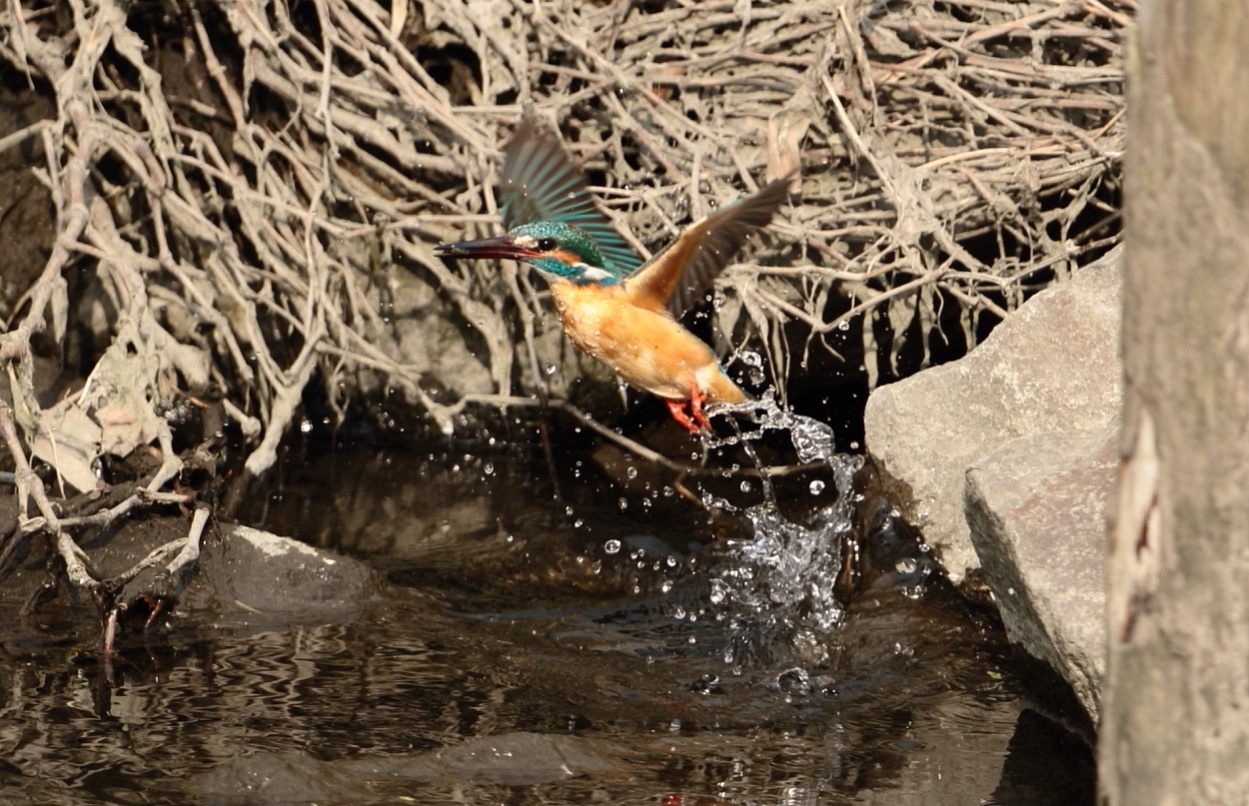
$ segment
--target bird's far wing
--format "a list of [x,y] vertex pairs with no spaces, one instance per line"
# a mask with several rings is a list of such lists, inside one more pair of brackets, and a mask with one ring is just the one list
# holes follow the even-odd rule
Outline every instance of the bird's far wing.
[[612,271],[622,276],[632,272],[640,263],[639,258],[618,233],[596,203],[582,171],[575,164],[556,133],[525,119],[506,146],[500,191],[504,227],[509,230],[519,225],[541,221],[563,222],[578,227],[593,240]]
[[729,263],[753,231],[767,225],[780,205],[788,198],[791,176],[770,182],[755,194],[710,214],[691,225],[663,250],[656,255],[627,280],[626,285],[631,300],[634,304],[654,310],[667,309],[677,318],[701,300],[717,276]]

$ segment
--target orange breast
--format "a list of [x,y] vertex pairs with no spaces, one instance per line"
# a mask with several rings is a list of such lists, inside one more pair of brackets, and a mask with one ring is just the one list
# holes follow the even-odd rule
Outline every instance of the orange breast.
[[564,281],[551,284],[551,293],[566,332],[576,347],[606,364],[632,386],[668,399],[688,400],[691,384],[711,402],[741,402],[746,396],[721,370],[710,348],[664,312],[639,308],[629,303],[618,286],[579,286]]

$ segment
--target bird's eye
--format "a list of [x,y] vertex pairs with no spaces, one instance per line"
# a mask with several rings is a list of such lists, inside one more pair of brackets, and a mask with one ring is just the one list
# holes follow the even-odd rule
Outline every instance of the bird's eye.
[[537,251],[544,252],[554,251],[557,247],[557,241],[553,238],[541,238],[536,243]]

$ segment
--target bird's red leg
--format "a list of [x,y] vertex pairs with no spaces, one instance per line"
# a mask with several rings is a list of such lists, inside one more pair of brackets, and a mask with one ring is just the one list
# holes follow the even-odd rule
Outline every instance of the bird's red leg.
[[669,399],[664,400],[669,409],[670,413],[674,420],[691,432],[696,434],[699,430],[699,427],[685,410],[687,402]]
[[691,382],[689,388],[690,398],[686,401],[680,401],[669,399],[665,400],[673,419],[692,433],[696,433],[702,430],[712,431],[711,425],[703,410],[703,404],[705,397],[698,389],[696,384]]
[[708,431],[712,430],[711,425],[703,410],[703,403],[705,396],[700,392],[695,384],[691,381],[690,388],[690,392],[689,407],[691,415],[701,428]]

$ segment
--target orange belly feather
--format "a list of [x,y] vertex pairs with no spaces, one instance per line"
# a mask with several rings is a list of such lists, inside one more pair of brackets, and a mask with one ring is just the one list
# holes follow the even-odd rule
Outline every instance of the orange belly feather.
[[581,286],[568,282],[552,282],[551,293],[566,333],[577,348],[606,364],[632,386],[670,400],[689,401],[691,388],[697,389],[707,402],[737,403],[746,399],[746,395],[720,368],[710,348],[665,312],[633,306],[619,286]]

